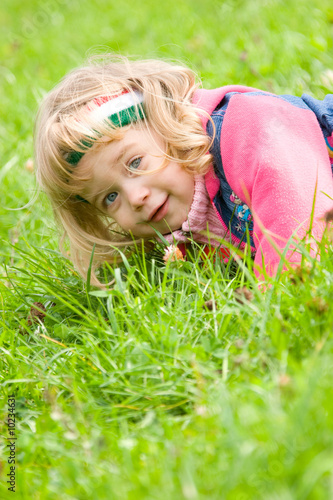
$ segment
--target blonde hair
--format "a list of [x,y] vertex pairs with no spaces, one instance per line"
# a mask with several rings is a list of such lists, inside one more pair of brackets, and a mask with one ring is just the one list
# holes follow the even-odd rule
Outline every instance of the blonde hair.
[[[121,56],[104,55],[91,58],[87,65],[73,70],[46,96],[41,105],[37,117],[35,131],[35,150],[37,169],[37,179],[50,198],[56,219],[64,229],[64,236],[68,236],[71,249],[71,259],[82,276],[86,278],[92,252],[95,245],[91,282],[97,285],[101,285],[94,270],[104,262],[114,263],[119,255],[116,248],[121,248],[126,251],[133,245],[133,239],[123,231],[108,217],[92,205],[87,203],[80,197],[91,177],[91,173],[87,167],[73,166],[66,159],[72,151],[86,152],[88,147],[94,148],[101,147],[101,138],[106,136],[111,140],[118,140],[130,125],[119,129],[107,123],[90,123],[87,114],[81,120],[87,104],[97,97],[114,95],[124,90],[131,91],[138,90],[143,93],[145,116],[144,122],[167,143],[166,160],[176,160],[185,169],[194,174],[205,174],[211,161],[211,157],[208,153],[211,141],[203,129],[196,109],[191,103],[194,91],[199,87],[194,74],[189,68],[159,60],[149,60],[133,61]],[[91,140],[87,147],[87,137]]]

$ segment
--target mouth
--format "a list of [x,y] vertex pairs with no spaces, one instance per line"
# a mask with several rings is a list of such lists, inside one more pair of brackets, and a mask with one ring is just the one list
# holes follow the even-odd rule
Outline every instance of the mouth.
[[168,196],[162,205],[161,205],[156,209],[153,211],[149,218],[149,222],[158,222],[163,219],[166,215],[168,211],[169,205],[169,196]]

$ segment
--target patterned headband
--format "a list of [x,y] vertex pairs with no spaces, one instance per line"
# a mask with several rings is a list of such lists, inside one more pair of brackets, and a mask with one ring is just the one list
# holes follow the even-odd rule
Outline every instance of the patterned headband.
[[[95,99],[86,106],[89,118],[97,122],[108,121],[116,127],[122,127],[145,117],[143,106],[143,94],[138,91],[134,91],[130,92],[124,89],[124,91],[114,96],[103,96]],[[77,165],[81,158],[84,156],[85,152],[79,151],[72,151],[67,154],[66,161],[74,166]],[[93,146],[93,138],[91,141],[87,140],[82,141],[82,146],[89,148]]]

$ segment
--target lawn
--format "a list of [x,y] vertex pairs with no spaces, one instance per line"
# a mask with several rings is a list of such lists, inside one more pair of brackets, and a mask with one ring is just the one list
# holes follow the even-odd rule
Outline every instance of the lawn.
[[[237,266],[201,261],[199,248],[187,262],[163,263],[160,247],[150,256],[140,250],[117,268],[107,270],[114,284],[105,291],[86,285],[57,247],[60,235],[44,193],[38,192],[33,169],[33,123],[41,97],[71,68],[81,64],[89,54],[110,52],[180,60],[195,69],[207,89],[228,84],[244,84],[277,93],[310,94],[320,98],[333,90],[333,9],[331,0],[238,0],[222,1],[184,0],[161,2],[62,0],[3,0],[0,9],[0,105],[0,178],[1,182],[0,323],[0,426],[0,498],[63,500],[197,500],[326,500],[333,497],[333,308],[333,253],[329,239],[322,244],[322,260],[313,262],[303,245],[304,262],[299,272],[278,273],[266,288],[258,287],[250,261]],[[252,293],[236,292],[244,286]],[[7,420],[15,414],[15,427]],[[12,478],[15,492],[8,490]]]

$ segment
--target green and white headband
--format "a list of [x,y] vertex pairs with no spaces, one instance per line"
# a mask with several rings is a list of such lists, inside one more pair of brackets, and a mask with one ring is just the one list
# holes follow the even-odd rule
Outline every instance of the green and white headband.
[[[122,127],[145,117],[143,106],[143,96],[142,92],[124,90],[124,91],[114,96],[104,96],[96,98],[87,105],[86,108],[89,118],[96,122],[102,122],[106,120],[116,127]],[[85,152],[79,151],[70,151],[66,157],[66,161],[73,166],[77,165],[81,158],[84,156]],[[87,138],[89,140],[83,140],[82,145],[87,148],[93,147],[93,138],[91,141]]]

